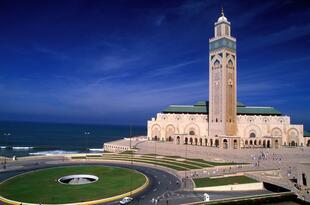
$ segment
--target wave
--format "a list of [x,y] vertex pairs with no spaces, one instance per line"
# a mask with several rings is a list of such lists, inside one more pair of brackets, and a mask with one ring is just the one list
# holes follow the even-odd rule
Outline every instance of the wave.
[[13,150],[29,150],[35,148],[33,147],[27,147],[17,146],[19,147],[15,146],[17,147],[12,147]]
[[4,146],[0,146],[0,149],[6,149],[8,147]]
[[50,150],[52,151],[48,151],[34,152],[28,154],[31,155],[36,156],[40,155],[44,155],[47,156],[52,155],[56,155],[71,154],[75,154],[80,152],[76,151],[72,151],[58,150]]
[[102,152],[105,150],[102,148],[89,148],[87,149],[91,152]]

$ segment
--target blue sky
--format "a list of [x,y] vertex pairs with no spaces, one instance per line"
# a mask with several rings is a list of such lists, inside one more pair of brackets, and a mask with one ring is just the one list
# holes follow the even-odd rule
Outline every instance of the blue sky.
[[225,14],[232,26],[232,35],[237,38],[238,71],[238,99],[246,105],[273,106],[285,114],[290,115],[295,123],[304,123],[310,130],[310,83],[309,79],[310,49],[310,1],[253,1],[170,0],[166,1],[109,0],[103,1],[88,0],[37,1],[7,0],[0,3],[0,120],[15,120],[118,124],[138,124],[145,125],[146,121],[170,104],[192,104],[199,100],[208,100],[208,40],[213,34],[213,26],[220,14],[221,5],[223,5]]

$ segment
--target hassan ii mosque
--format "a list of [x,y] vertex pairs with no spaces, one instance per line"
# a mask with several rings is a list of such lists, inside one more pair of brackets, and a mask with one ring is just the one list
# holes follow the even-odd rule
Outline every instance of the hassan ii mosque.
[[284,115],[273,107],[247,106],[237,101],[237,69],[236,40],[231,34],[231,25],[223,12],[214,25],[214,37],[209,40],[209,101],[199,101],[193,105],[170,105],[155,117],[148,121],[148,130],[147,134],[148,140],[164,141],[168,143],[197,145],[198,146],[217,147],[225,149],[254,148],[262,147],[267,148],[279,148],[283,146],[310,146],[310,133],[304,131],[303,125],[291,124],[290,117]]

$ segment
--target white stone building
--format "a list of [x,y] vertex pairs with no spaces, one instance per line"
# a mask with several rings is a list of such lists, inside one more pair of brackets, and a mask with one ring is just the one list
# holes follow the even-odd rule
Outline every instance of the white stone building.
[[148,140],[169,141],[178,144],[189,144],[193,145],[235,149],[240,148],[256,147],[277,148],[284,146],[297,146],[310,145],[309,133],[304,138],[304,132],[303,125],[295,125],[291,124],[290,117],[284,115],[273,107],[262,107],[246,106],[241,103],[237,102],[237,72],[236,39],[231,36],[230,22],[226,19],[222,10],[222,15],[215,24],[214,37],[209,40],[209,101],[200,101],[193,105],[172,105],[168,107],[148,122]]

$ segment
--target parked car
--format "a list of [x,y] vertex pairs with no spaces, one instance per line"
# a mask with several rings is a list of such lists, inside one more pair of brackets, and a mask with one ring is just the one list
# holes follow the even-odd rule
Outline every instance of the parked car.
[[127,204],[128,204],[134,199],[130,197],[127,197],[123,198],[120,202],[120,204],[124,205]]

